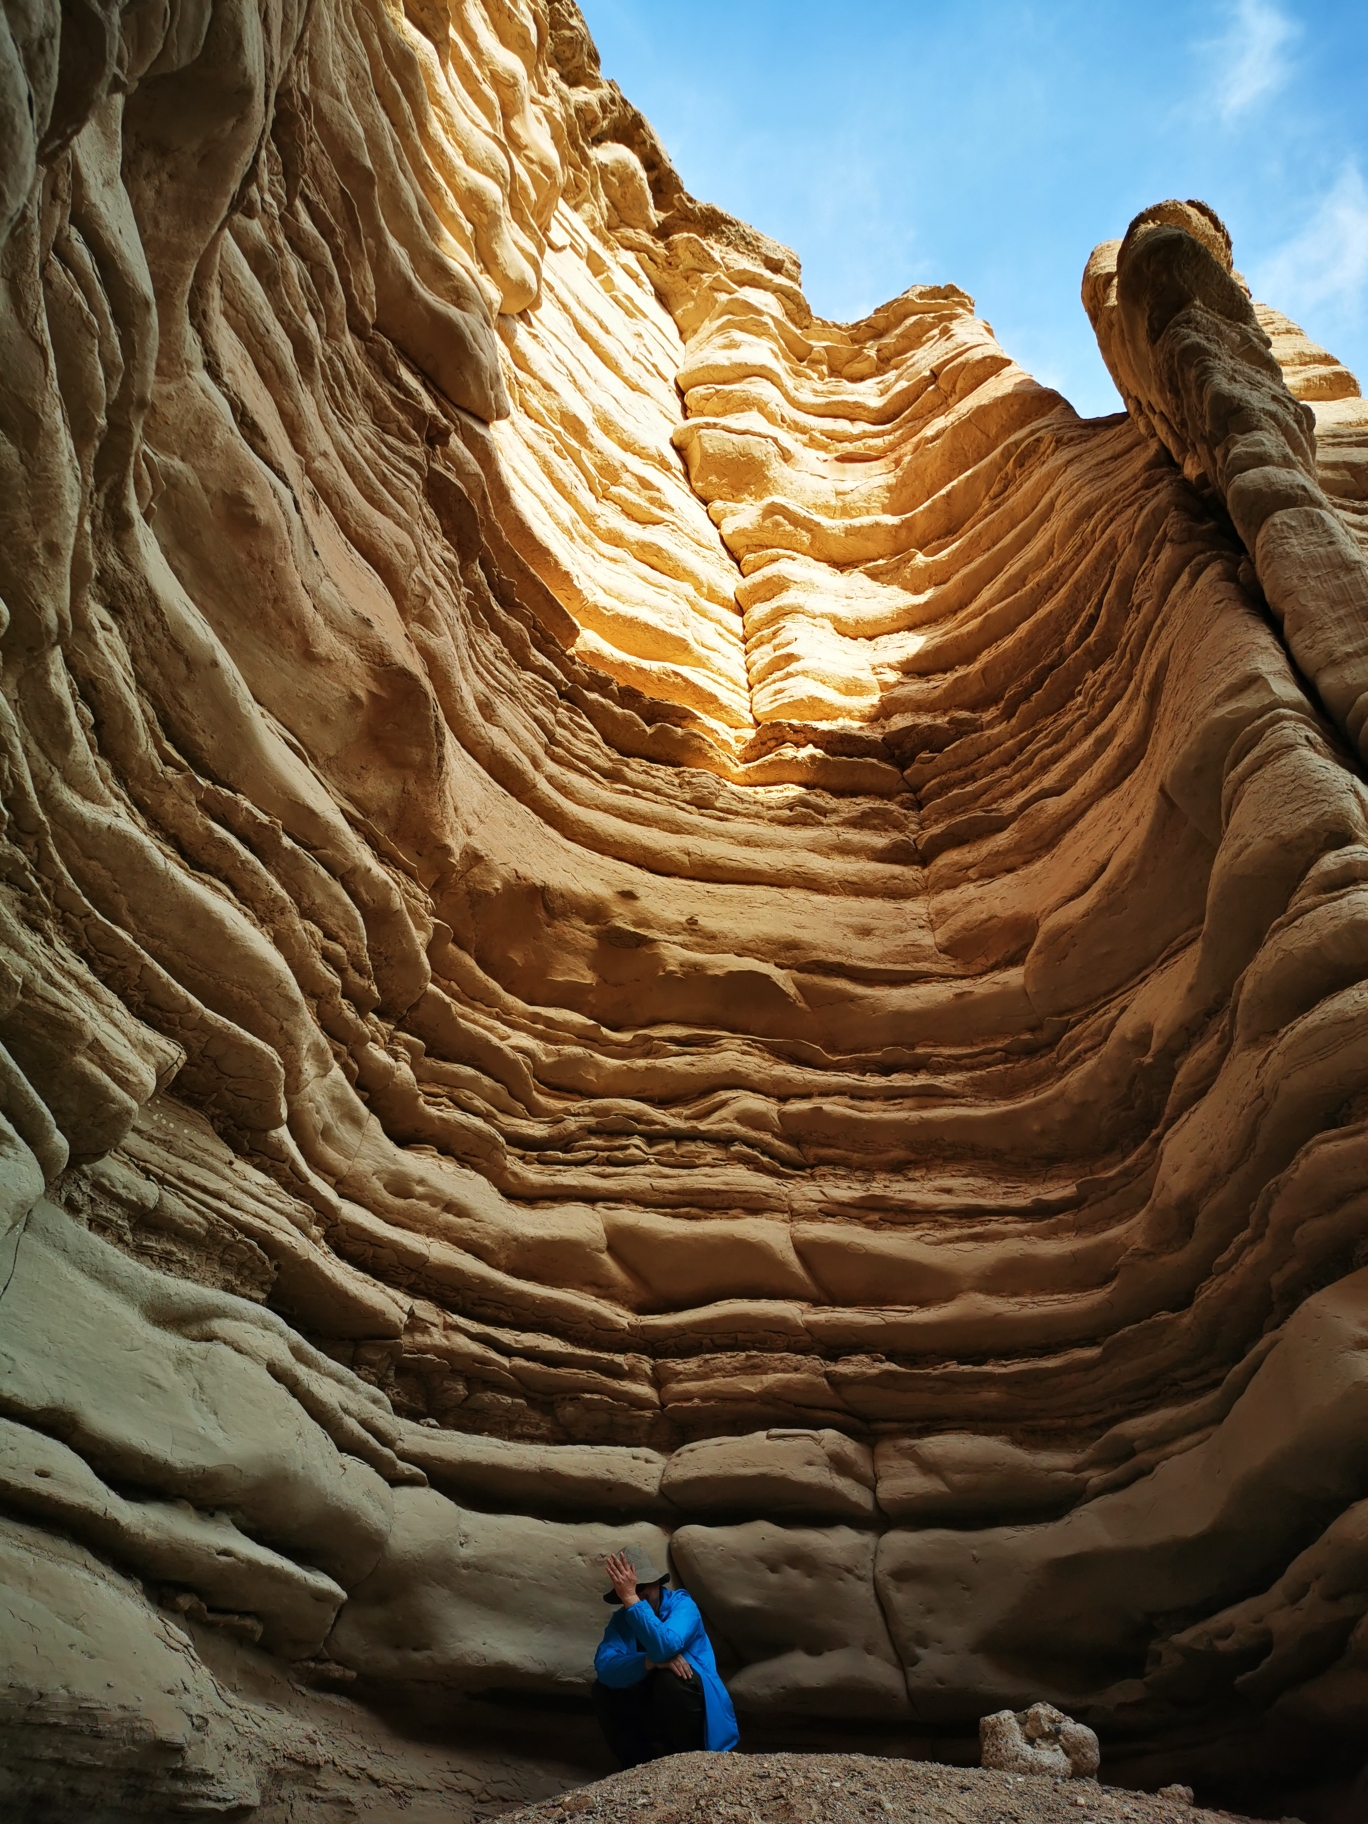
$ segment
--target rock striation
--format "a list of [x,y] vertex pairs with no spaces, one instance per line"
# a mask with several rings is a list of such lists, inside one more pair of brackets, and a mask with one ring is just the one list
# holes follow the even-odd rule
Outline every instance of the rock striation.
[[[481,1726],[584,1691],[609,1547],[665,1548],[705,1610],[745,1723],[967,1742],[984,1713],[1052,1702],[1098,1732],[1109,1777],[1265,1784],[1348,1751],[1368,1706],[1368,799],[1368,415],[1346,370],[1242,289],[1223,228],[1202,204],[1163,203],[1089,261],[1083,296],[1128,412],[1089,422],[1015,366],[954,286],[917,286],[855,325],[813,318],[791,253],[686,193],[651,128],[608,81],[571,0],[176,1],[160,9],[50,0],[2,10],[0,164],[0,1522],[6,1534],[0,1706],[14,1803],[125,1815],[129,1768],[157,1770],[138,1807],[271,1803],[270,1744],[212,1698],[216,1645],[383,1705],[435,1700]],[[53,1785],[66,1754],[13,1746],[79,1740],[86,1786]]]

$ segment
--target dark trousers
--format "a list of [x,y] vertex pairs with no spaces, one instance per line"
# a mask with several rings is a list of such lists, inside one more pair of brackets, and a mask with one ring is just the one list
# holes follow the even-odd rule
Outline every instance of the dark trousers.
[[697,1675],[685,1681],[666,1668],[649,1671],[641,1682],[625,1688],[612,1689],[596,1681],[591,1690],[597,1720],[611,1752],[625,1769],[668,1755],[700,1750],[704,1747],[705,1707],[701,1683]]

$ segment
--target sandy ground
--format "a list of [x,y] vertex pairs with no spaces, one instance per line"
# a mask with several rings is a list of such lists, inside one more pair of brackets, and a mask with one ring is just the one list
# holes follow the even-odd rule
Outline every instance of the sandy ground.
[[701,1752],[672,1758],[618,1774],[552,1799],[503,1814],[502,1824],[801,1824],[829,1824],[929,1824],[1233,1824],[1234,1814],[1203,1809],[1176,1797],[1135,1793],[1085,1780],[1066,1780],[847,1754],[715,1755]]

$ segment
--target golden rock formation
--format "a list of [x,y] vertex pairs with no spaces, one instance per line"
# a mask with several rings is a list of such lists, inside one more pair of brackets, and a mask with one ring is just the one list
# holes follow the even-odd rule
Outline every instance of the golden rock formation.
[[586,1686],[604,1551],[625,1540],[665,1549],[706,1612],[746,1727],[872,1727],[900,1745],[963,1743],[984,1714],[1053,1701],[1098,1732],[1110,1778],[1292,1779],[1279,1721],[1319,1765],[1368,1723],[1368,799],[1368,416],[1351,375],[1238,281],[1223,228],[1203,205],[1163,203],[1089,261],[1083,297],[1128,413],[1089,422],[1015,366],[954,286],[916,286],[856,325],[813,318],[791,253],[687,194],[651,130],[600,71],[573,0],[176,0],[161,8],[5,0],[0,48],[0,1529],[5,1534],[0,1736],[15,1801],[83,1818],[306,1802],[311,1677],[386,1706],[436,1696],[469,1729],[522,1741],[522,1772],[485,1760],[468,1778],[512,1795],[558,1747],[535,1705]]

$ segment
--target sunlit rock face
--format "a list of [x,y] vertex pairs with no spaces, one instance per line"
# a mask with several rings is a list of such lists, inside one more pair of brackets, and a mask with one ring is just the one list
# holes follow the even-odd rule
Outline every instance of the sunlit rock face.
[[[852,326],[813,319],[791,253],[686,194],[649,126],[607,82],[570,0],[57,8],[11,8],[0,48],[0,567],[4,829],[0,850],[0,1507],[8,1597],[0,1717],[12,1795],[51,1814],[265,1806],[303,1789],[285,1668],[401,1705],[433,1692],[468,1718],[526,1700],[528,1763],[544,1749],[537,1703],[586,1689],[607,1549],[664,1548],[706,1612],[746,1728],[879,1729],[948,1753],[988,1713],[1049,1700],[1098,1730],[1105,1774],[1235,1791],[1325,1768],[1368,1724],[1368,824],[1361,775],[1368,687],[1368,419],[1352,375],[1242,288],[1209,210],[1163,204],[1089,262],[1084,297],[1129,413],[1089,422],[1015,366],[954,286],[919,286]],[[272,1687],[217,1678],[225,1637]]]

